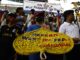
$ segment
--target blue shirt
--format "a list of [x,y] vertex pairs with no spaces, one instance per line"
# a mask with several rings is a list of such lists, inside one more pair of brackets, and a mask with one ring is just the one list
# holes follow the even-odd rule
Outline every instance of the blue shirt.
[[[40,60],[39,53],[35,53],[30,55],[29,56],[29,60]],[[41,28],[39,27],[42,27],[36,24],[35,24],[33,25],[32,25],[29,27],[27,29],[28,32],[31,31]]]
[[40,28],[42,26],[40,26],[36,24],[35,25],[31,25],[31,26],[27,28],[27,31],[32,31]]

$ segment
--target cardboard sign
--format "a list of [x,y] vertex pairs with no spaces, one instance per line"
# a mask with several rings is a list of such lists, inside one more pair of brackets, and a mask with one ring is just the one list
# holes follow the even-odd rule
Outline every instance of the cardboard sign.
[[40,29],[29,32],[27,32],[15,39],[13,43],[13,46],[16,52],[23,55],[26,55],[37,52],[45,52],[45,51],[49,53],[58,54],[63,54],[68,52],[73,48],[74,44],[72,38],[69,37],[69,36],[59,33],[50,31],[50,30],[42,28],[40,28]]

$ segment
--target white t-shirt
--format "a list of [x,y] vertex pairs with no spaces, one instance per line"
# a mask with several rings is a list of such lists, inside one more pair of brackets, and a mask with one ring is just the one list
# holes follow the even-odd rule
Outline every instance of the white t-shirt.
[[31,21],[32,19],[31,18],[35,15],[29,14],[28,14],[26,22],[27,23],[27,27],[29,27],[31,25]]
[[79,38],[80,37],[79,34],[79,29],[77,25],[73,23],[69,24],[71,23],[65,22],[60,26],[59,32],[62,33],[66,34],[71,37],[74,38]]

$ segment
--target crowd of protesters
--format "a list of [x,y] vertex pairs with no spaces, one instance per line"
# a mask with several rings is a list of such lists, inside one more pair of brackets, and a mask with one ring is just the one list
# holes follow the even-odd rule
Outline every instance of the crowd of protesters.
[[[79,34],[80,30],[79,32],[80,26],[79,27],[80,23],[80,20],[79,21],[77,26],[77,23],[74,23],[74,11],[72,10],[68,10],[66,11],[62,14],[60,14],[59,10],[56,15],[53,13],[48,13],[44,11],[37,12],[33,9],[31,9],[30,13],[26,15],[22,7],[18,7],[15,11],[17,12],[13,13],[9,13],[8,11],[0,11],[0,60],[40,60],[39,55],[39,53],[36,53],[28,56],[22,55],[17,54],[14,50],[12,45],[15,38],[28,31],[32,31],[42,27],[48,29],[49,29],[54,32],[58,32],[66,34],[72,38],[73,38],[75,45],[72,51],[64,55],[66,55],[66,60],[80,60],[79,55],[80,57],[80,48],[79,50],[80,42],[80,32]],[[63,55],[59,55],[46,53],[48,57],[47,60],[63,60]],[[80,19],[80,16],[79,18]]]

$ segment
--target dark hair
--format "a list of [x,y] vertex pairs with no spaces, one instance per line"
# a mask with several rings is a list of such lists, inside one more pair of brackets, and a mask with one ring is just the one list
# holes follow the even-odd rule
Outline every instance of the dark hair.
[[42,11],[38,13],[37,16],[38,17],[43,17],[44,19],[45,15],[45,11]]
[[67,10],[63,13],[64,19],[65,22],[67,17],[68,15],[69,17],[69,15],[74,13],[74,11],[72,10]]
[[33,14],[36,12],[34,11],[36,10],[32,9],[29,11]]
[[38,22],[40,24],[44,22],[44,18],[39,16],[37,17],[36,18],[36,22]]
[[19,10],[23,10],[23,8],[22,7],[18,7],[16,10],[16,13],[20,12],[19,11]]
[[10,13],[6,16],[11,16],[15,18],[16,18],[16,15],[14,13]]
[[53,17],[49,17],[48,20],[50,22],[54,21],[53,20]]
[[[9,17],[10,16],[14,18],[13,22],[15,23],[16,21],[15,17],[16,19],[16,15],[14,13],[10,13],[6,16]],[[10,22],[6,17],[6,20],[7,24]]]

